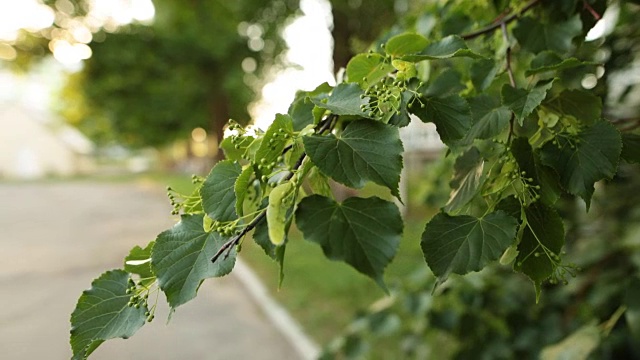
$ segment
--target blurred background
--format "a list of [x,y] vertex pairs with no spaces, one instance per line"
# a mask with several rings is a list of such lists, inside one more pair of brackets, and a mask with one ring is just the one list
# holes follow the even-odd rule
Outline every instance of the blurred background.
[[[380,35],[409,28],[428,35],[441,14],[432,11],[438,1],[412,0],[0,0],[0,256],[0,288],[0,348],[7,359],[69,358],[69,316],[81,292],[105,269],[121,267],[124,255],[135,245],[144,245],[175,222],[164,188],[168,185],[186,194],[191,190],[191,174],[205,175],[222,154],[217,151],[228,119],[266,129],[278,111],[285,114],[298,89],[310,90],[325,82],[335,84],[351,55],[365,51]],[[415,121],[402,132],[408,172],[403,181],[408,222],[400,252],[388,271],[394,297],[376,303],[384,294],[371,281],[342,264],[329,262],[315,245],[297,240],[287,251],[287,273],[283,288],[278,290],[278,267],[256,247],[244,246],[241,256],[316,344],[328,344],[346,357],[390,359],[401,353],[420,358],[450,358],[482,354],[486,358],[535,358],[542,347],[556,343],[592,322],[610,318],[626,293],[619,284],[639,265],[640,172],[626,163],[614,181],[600,186],[588,217],[579,203],[567,197],[562,203],[575,262],[585,270],[571,286],[545,289],[546,296],[538,306],[531,286],[520,276],[498,266],[465,278],[453,278],[451,288],[437,297],[431,297],[434,279],[428,272],[417,241],[425,223],[448,198],[451,159],[437,160],[443,147],[432,127]],[[168,327],[163,319],[144,328],[132,340],[107,342],[94,354],[97,359],[152,359],[292,359],[314,357],[291,344],[269,321],[234,276],[204,283],[199,298],[179,309]],[[597,44],[593,60],[605,64],[606,72],[583,75],[582,86],[604,96],[613,115],[626,121],[620,126],[637,126],[640,101],[640,29],[636,21],[640,6],[625,3],[606,12],[590,40]],[[614,328],[600,355],[640,356],[627,331]],[[466,31],[476,25],[454,9],[465,1],[452,1],[447,24]],[[588,332],[580,341],[595,342]],[[377,191],[364,187],[363,195]],[[601,239],[616,238],[606,245]]]

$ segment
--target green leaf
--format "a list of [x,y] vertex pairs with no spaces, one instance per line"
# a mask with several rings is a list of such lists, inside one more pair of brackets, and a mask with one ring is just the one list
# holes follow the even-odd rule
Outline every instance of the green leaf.
[[473,147],[461,156],[457,158],[454,167],[454,177],[451,182],[451,186],[453,190],[447,203],[444,208],[445,211],[450,213],[461,208],[473,199],[484,181],[483,173],[484,165],[484,161],[476,147]]
[[269,236],[269,229],[266,219],[259,222],[254,231],[253,236],[254,241],[262,248],[266,255],[276,261],[279,267],[279,284],[280,286],[284,278],[284,259],[286,247],[287,246],[286,241],[281,245],[277,246],[272,243]]
[[390,63],[386,62],[384,57],[376,53],[371,54],[358,54],[351,59],[347,65],[346,72],[349,81],[358,83],[363,88],[367,88],[376,83],[395,69]]
[[630,163],[640,163],[640,135],[634,134],[624,133],[622,136],[622,141],[623,145],[621,154],[621,158]]
[[586,127],[575,136],[567,135],[556,137],[557,145],[549,142],[544,145],[541,150],[541,159],[543,163],[555,169],[560,178],[560,183],[566,191],[583,198],[589,209],[591,197],[594,191],[594,183],[605,178],[612,178],[617,169],[622,146],[620,135],[616,128],[608,122],[602,121],[590,127]]
[[511,114],[510,110],[500,104],[500,101],[495,97],[484,94],[469,99],[469,102],[473,123],[465,138],[467,143],[471,143],[475,139],[488,139],[498,135],[508,127]]
[[143,279],[150,278],[154,278],[155,276],[151,268],[151,252],[154,245],[156,241],[151,241],[144,249],[139,246],[135,246],[125,258],[124,265],[124,270],[131,274],[135,274],[139,275]]
[[542,282],[550,277],[555,270],[559,261],[559,256],[565,239],[564,228],[562,219],[556,210],[539,202],[535,202],[525,209],[526,220],[518,248],[519,253],[514,266],[515,270],[523,273],[529,277],[539,289]]
[[556,97],[546,102],[545,105],[556,112],[563,115],[571,116],[585,125],[592,125],[601,119],[602,109],[602,102],[601,98],[585,91],[577,90],[565,90]]
[[305,128],[305,127],[314,123],[313,108],[314,110],[315,104],[306,96],[300,98],[295,100],[290,106],[288,110],[288,113],[292,120],[292,127],[294,131],[299,131]]
[[158,235],[152,251],[152,268],[158,279],[158,284],[165,294],[170,307],[175,308],[189,301],[195,297],[198,289],[203,280],[207,278],[224,276],[230,272],[235,264],[236,250],[232,248],[228,257],[222,257],[212,264],[211,259],[217,252],[229,239],[215,232],[206,233],[203,229],[203,215],[183,215],[180,222],[170,229]]
[[403,223],[398,209],[395,204],[376,197],[366,198],[350,197],[342,203],[338,203],[331,199],[316,194],[303,199],[300,203],[296,215],[296,223],[306,239],[321,245],[324,253],[329,259],[344,261],[360,272],[374,279],[384,289],[383,275],[384,268],[388,265],[395,255],[399,244],[403,228]]
[[540,360],[561,360],[565,359],[578,360],[584,360],[589,359],[592,352],[597,349],[601,341],[601,332],[595,321],[587,325],[583,326],[556,344],[550,345],[543,348],[540,354]]
[[364,93],[357,83],[344,83],[336,86],[329,97],[321,100],[317,99],[312,99],[315,105],[321,108],[326,109],[337,115],[352,115],[364,117],[369,117],[366,113],[361,110],[361,106],[369,104],[367,98],[360,98]]
[[266,215],[269,232],[269,238],[274,245],[282,245],[286,239],[287,215],[293,204],[292,192],[295,190],[295,186],[292,182],[288,181],[281,184],[272,189],[269,195]]
[[552,51],[541,51],[531,62],[530,69],[525,71],[525,76],[529,76],[548,71],[559,71],[586,65],[598,65],[597,63],[581,61],[575,58],[562,58]]
[[239,176],[237,178],[234,184],[234,191],[236,199],[235,208],[236,213],[240,216],[244,216],[244,202],[249,189],[254,171],[252,166],[248,166],[243,169]]
[[254,162],[256,164],[261,164],[264,160],[264,163],[269,164],[275,162],[282,153],[288,142],[288,140],[282,136],[284,134],[282,133],[289,134],[293,131],[293,125],[290,115],[276,114],[274,122],[269,126],[255,155]]
[[145,305],[138,308],[127,306],[132,295],[125,293],[129,286],[130,275],[122,270],[112,270],[104,273],[98,278],[93,281],[89,290],[85,290],[80,297],[71,316],[71,330],[70,342],[73,353],[72,359],[86,359],[103,341],[115,338],[127,338],[133,335],[145,324],[146,318],[145,313],[147,309]]
[[489,87],[493,81],[496,75],[498,68],[495,61],[491,59],[481,59],[474,61],[471,65],[470,70],[470,75],[472,83],[477,92],[483,91]]
[[276,252],[277,246],[270,240],[269,233],[268,224],[266,220],[261,220],[255,228],[253,236],[254,241],[262,248],[266,255],[274,259],[276,258]]
[[421,35],[414,33],[405,33],[391,37],[384,46],[385,52],[390,55],[396,57],[418,53],[425,49],[429,43],[427,39]]
[[514,88],[507,84],[503,85],[501,92],[502,102],[504,105],[513,111],[520,125],[522,126],[525,118],[532,113],[534,109],[538,107],[545,98],[548,90],[552,87],[553,82],[548,82],[546,84],[534,87],[532,90],[528,90],[519,88]]
[[414,61],[446,59],[456,57],[484,58],[480,55],[475,53],[468,48],[464,40],[460,37],[456,35],[449,35],[439,41],[431,43],[422,51],[416,54],[403,56],[402,59],[408,61]]
[[542,164],[537,154],[533,152],[533,149],[526,138],[517,138],[512,141],[511,147],[511,151],[518,165],[520,171],[526,173],[522,176],[533,180],[529,184],[533,186],[539,185],[540,189],[534,192],[540,195],[540,201],[548,205],[553,205],[559,198],[561,194],[561,190],[556,176],[551,169]]
[[204,211],[211,219],[223,222],[237,219],[236,208],[236,197],[234,189],[235,184],[242,171],[241,166],[236,162],[230,160],[226,160],[218,163],[214,166],[204,182],[200,192]]
[[310,170],[307,176],[307,180],[311,189],[313,193],[321,195],[328,197],[332,197],[332,193],[328,177],[321,172],[315,165]]
[[232,137],[228,137],[224,138],[220,144],[220,147],[224,152],[226,159],[230,160],[237,161],[241,160],[247,149],[254,141],[254,137],[248,136],[243,136],[241,137],[236,137],[235,144]]
[[568,52],[571,48],[573,39],[581,34],[582,28],[582,23],[578,14],[568,20],[555,23],[543,23],[531,17],[526,17],[519,19],[517,24],[513,31],[514,35],[520,44],[522,48],[534,53],[549,50],[562,54]]
[[497,211],[480,218],[466,215],[456,216],[451,216],[444,213],[439,213],[427,223],[422,236],[421,247],[426,261],[433,273],[441,279],[446,279],[451,273],[460,274],[481,270],[489,263],[498,259],[509,246],[514,242],[517,228],[517,220],[501,211]]
[[412,113],[419,117],[424,122],[433,122],[442,141],[446,144],[451,144],[454,140],[458,140],[464,137],[471,127],[472,121],[469,105],[465,99],[457,95],[451,95],[443,98],[434,97],[423,99],[425,106],[424,108],[420,107],[414,105],[411,109]]
[[403,148],[397,128],[374,121],[368,120],[358,120],[348,125],[339,137],[332,134],[325,136],[313,135],[303,139],[307,154],[315,165],[324,173],[335,180],[347,186],[354,188],[361,188],[366,182],[370,181],[389,188],[394,196],[399,197],[398,185],[403,164],[402,159]]
[[400,103],[399,107],[400,111],[399,113],[393,113],[388,123],[388,124],[399,127],[403,127],[408,126],[411,120],[408,110],[408,106],[412,99],[414,95],[409,91],[404,91],[401,96]]
[[454,95],[465,89],[465,86],[462,82],[462,77],[460,73],[452,69],[445,69],[431,82],[427,88],[422,91],[422,94],[426,97],[437,97],[442,98],[450,95]]

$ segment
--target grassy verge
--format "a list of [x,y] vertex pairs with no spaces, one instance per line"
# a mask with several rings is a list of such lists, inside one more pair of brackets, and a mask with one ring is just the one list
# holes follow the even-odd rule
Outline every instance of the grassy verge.
[[[334,262],[326,259],[318,245],[304,240],[297,231],[292,234],[286,250],[284,285],[278,290],[278,266],[262,252],[260,248],[247,243],[252,239],[247,239],[241,255],[250,265],[272,291],[272,295],[290,311],[311,337],[321,344],[325,344],[342,331],[352,321],[357,310],[365,308],[385,294],[373,281],[342,262]],[[422,225],[414,221],[406,227],[398,254],[387,270],[385,280],[390,284],[397,278],[409,274],[418,266],[425,266],[419,246],[419,239]]]

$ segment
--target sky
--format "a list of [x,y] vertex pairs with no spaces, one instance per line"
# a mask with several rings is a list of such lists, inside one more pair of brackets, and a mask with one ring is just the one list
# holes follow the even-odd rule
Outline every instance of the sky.
[[[62,16],[55,20],[53,11],[39,0],[0,0],[0,40],[9,41],[15,40],[18,35],[18,28],[36,32],[50,27],[54,21],[61,27],[51,37],[55,39],[50,44],[50,48],[56,60],[67,70],[76,71],[81,68],[83,60],[90,58],[91,50],[88,45],[93,39],[93,34],[100,28],[115,30],[120,25],[129,23],[133,21],[148,22],[152,21],[155,11],[151,0],[91,0],[88,14],[82,22],[63,15],[74,7],[68,0],[57,0],[55,6]],[[295,65],[270,76],[272,80],[262,89],[262,98],[251,107],[251,114],[257,127],[264,129],[268,126],[278,112],[282,113],[286,112],[298,89],[312,89],[326,81],[333,83],[331,50],[332,40],[329,28],[332,22],[330,6],[327,0],[301,0],[301,8],[303,15],[293,21],[285,30],[283,35],[289,46],[287,61]],[[43,85],[30,86],[31,79],[18,79],[21,88],[34,92],[34,88],[39,88],[37,97],[30,99],[29,103],[43,102]],[[0,97],[6,92],[1,88],[14,88],[10,83],[10,75],[1,76]],[[0,58],[11,59],[13,49],[0,48]],[[55,66],[49,65],[46,71],[55,71]],[[57,81],[60,77],[48,77]]]

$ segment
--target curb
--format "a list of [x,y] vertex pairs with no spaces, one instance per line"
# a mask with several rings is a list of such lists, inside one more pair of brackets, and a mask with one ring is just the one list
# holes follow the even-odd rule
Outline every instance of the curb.
[[310,360],[317,359],[320,353],[320,349],[318,345],[305,334],[301,327],[282,306],[273,299],[269,294],[266,288],[248,265],[240,259],[236,259],[236,263],[232,274],[235,274],[255,302],[261,309],[267,317],[297,351],[300,355],[301,359]]

